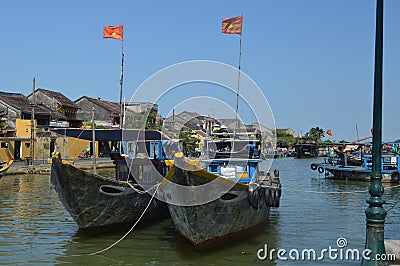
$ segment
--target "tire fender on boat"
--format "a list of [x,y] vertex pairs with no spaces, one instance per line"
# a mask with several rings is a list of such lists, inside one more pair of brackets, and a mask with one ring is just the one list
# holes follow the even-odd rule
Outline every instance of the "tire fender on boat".
[[311,164],[311,169],[314,170],[318,169],[317,168],[317,165],[314,163]]
[[394,171],[391,175],[391,177],[390,182],[393,183],[399,183],[400,179],[400,174],[397,170],[395,173]]
[[282,188],[281,184],[279,183],[277,187],[277,191],[278,201],[281,197],[282,191],[281,187]]
[[262,208],[265,203],[265,187],[259,187],[258,192],[258,207],[259,209]]
[[275,190],[274,202],[274,206],[275,208],[279,208],[280,204],[280,197],[278,196],[279,194],[279,188],[278,188],[276,189]]
[[277,203],[277,192],[275,188],[271,188],[270,199],[271,204],[269,205],[272,207],[279,207],[279,203]]
[[318,166],[318,171],[319,173],[323,173],[324,172],[324,168],[320,166],[319,168]]
[[259,189],[258,187],[256,188],[248,191],[248,202],[251,207],[256,210],[258,209],[259,197]]
[[279,177],[279,170],[277,169],[274,170],[274,175],[275,177]]
[[272,205],[271,196],[271,191],[270,187],[265,187],[264,194],[264,198],[265,204],[266,206],[270,206]]

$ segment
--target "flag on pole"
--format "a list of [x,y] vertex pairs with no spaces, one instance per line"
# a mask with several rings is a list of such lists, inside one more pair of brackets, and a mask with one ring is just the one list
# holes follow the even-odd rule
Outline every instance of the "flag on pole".
[[329,128],[326,132],[328,135],[332,136],[332,132]]
[[123,40],[123,25],[119,25],[121,26],[105,26],[104,29],[103,34],[103,38],[112,38],[120,40]]
[[228,18],[224,18],[222,21],[222,33],[229,34],[242,34],[242,16],[238,16],[236,17]]

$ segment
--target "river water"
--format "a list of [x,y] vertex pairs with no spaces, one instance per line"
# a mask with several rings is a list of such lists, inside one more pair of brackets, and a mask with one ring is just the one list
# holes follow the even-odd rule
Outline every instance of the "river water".
[[[363,250],[365,242],[365,210],[367,206],[366,200],[369,196],[367,191],[369,183],[337,181],[325,179],[324,175],[310,169],[310,164],[321,159],[304,159],[284,158],[274,160],[273,167],[279,169],[283,190],[280,208],[271,211],[267,226],[264,230],[254,235],[219,248],[205,252],[197,252],[183,239],[178,235],[170,219],[152,225],[135,228],[131,233],[115,246],[97,255],[87,255],[108,247],[120,239],[126,232],[116,232],[93,237],[89,237],[82,234],[60,202],[53,187],[49,182],[49,175],[6,175],[0,181],[0,265],[54,265],[68,263],[75,265],[249,265],[257,264],[268,265],[357,265],[361,262],[351,258],[339,260],[324,254],[323,260],[318,260],[321,251],[330,247],[340,250],[352,249]],[[388,212],[385,227],[385,239],[400,239],[400,213],[399,206],[395,204],[399,198],[399,189],[386,186],[384,198],[390,203],[384,207]],[[303,249],[313,249],[317,252],[317,261],[295,260],[296,253],[291,252],[292,258],[288,255],[291,250],[299,250],[300,256]],[[287,260],[274,258],[259,259],[265,253],[258,250],[266,248],[268,254],[271,249],[284,249]],[[346,242],[347,246],[338,248],[337,241],[340,237],[342,243]],[[105,175],[112,173],[103,170]]]

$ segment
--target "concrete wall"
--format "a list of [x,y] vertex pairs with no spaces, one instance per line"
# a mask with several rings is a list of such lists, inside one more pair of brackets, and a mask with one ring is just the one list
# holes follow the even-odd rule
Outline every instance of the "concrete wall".
[[[77,115],[79,119],[81,119],[85,122],[89,122],[89,124],[92,120],[92,109],[93,103],[85,98],[83,98],[79,101],[75,103],[82,109],[78,110],[78,111]],[[111,112],[108,110],[98,105],[94,105],[95,109],[95,121],[104,121],[111,122]]]
[[0,161],[7,161],[10,157],[14,157],[14,141],[0,141]]
[[[56,150],[60,153],[62,158],[65,159],[74,159],[78,158],[79,153],[80,153],[88,147],[92,148],[91,147],[91,141],[87,140],[79,139],[77,138],[67,137],[63,135],[55,134],[56,138]],[[98,156],[98,148],[96,148],[97,154],[96,152],[96,156]],[[96,142],[96,147],[98,147],[98,142]]]

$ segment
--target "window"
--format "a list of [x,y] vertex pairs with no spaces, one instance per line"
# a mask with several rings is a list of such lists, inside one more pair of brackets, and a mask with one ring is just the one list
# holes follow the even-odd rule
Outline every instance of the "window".
[[8,148],[9,147],[9,143],[5,142],[1,142],[1,148]]

